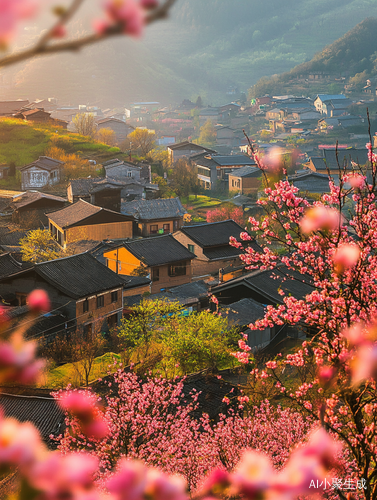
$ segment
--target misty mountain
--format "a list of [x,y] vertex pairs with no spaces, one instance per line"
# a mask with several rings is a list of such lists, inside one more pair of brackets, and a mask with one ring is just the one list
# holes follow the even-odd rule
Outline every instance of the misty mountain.
[[[200,94],[206,103],[224,102],[230,85],[244,92],[262,77],[285,72],[302,63],[309,61],[326,46],[339,38],[365,18],[377,15],[377,6],[374,0],[282,0],[178,0],[172,11],[170,19],[148,28],[142,41],[119,38],[85,49],[79,54],[67,54],[34,60],[3,71],[5,83],[12,77],[14,85],[0,87],[0,99],[26,97],[30,99],[54,96],[67,103],[96,103],[104,107],[119,106],[140,100],[157,100],[163,103],[178,102],[187,97],[194,98]],[[76,21],[72,27],[73,33],[81,31],[87,20],[92,17],[90,0],[82,11],[84,22]]]

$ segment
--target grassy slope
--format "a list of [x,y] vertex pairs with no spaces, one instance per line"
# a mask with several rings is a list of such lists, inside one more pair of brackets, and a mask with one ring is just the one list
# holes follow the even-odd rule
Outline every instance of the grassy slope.
[[6,163],[15,162],[17,166],[23,166],[35,160],[47,150],[50,144],[51,138],[58,136],[56,145],[64,150],[68,153],[75,153],[86,158],[94,158],[98,160],[102,160],[111,157],[115,154],[119,155],[120,150],[91,140],[78,134],[74,134],[59,128],[56,135],[56,127],[43,124],[29,124],[20,120],[5,118],[0,120],[0,163]]

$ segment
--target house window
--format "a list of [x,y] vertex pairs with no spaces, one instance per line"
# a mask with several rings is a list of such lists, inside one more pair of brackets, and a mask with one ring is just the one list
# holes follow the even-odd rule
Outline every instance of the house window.
[[89,303],[88,299],[85,299],[83,303],[83,313],[85,313],[89,311]]
[[130,171],[128,171],[127,174],[128,177],[132,177],[132,172]]
[[164,234],[170,233],[170,224],[163,224],[163,230]]
[[170,277],[181,276],[186,275],[186,262],[184,261],[182,262],[178,262],[174,264],[169,266],[169,270],[168,273]]
[[190,244],[188,244],[188,250],[193,253],[195,253],[195,246]]
[[158,225],[151,225],[150,228],[150,234],[157,234],[158,232]]
[[155,282],[159,281],[159,268],[153,268],[152,271],[152,282]]
[[104,295],[100,295],[102,296],[97,296],[97,308],[105,307],[104,306]]
[[113,291],[115,292],[111,292],[111,302],[113,303],[118,301],[118,291]]

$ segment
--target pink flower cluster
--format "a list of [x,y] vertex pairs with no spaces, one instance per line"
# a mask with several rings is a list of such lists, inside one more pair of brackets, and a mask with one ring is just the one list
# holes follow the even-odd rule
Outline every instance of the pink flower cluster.
[[18,25],[21,20],[32,17],[36,12],[38,4],[37,0],[0,0],[0,44],[5,48],[14,37]]
[[94,28],[98,34],[102,35],[105,34],[115,27],[121,27],[124,34],[138,37],[142,35],[143,29],[145,22],[145,17],[146,11],[154,9],[158,6],[158,0],[105,0],[103,7],[106,15],[105,19],[95,21]]

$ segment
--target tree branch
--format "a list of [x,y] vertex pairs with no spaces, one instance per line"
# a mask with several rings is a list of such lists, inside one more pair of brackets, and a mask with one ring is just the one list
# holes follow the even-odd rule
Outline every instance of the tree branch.
[[[73,0],[72,4],[47,33],[43,35],[36,45],[31,48],[7,56],[0,59],[0,68],[9,66],[32,58],[37,56],[53,54],[63,52],[73,52],[78,51],[85,46],[100,42],[112,37],[120,35],[124,35],[124,25],[116,25],[106,30],[106,33],[102,34],[93,33],[75,40],[70,40],[49,45],[48,43],[51,39],[54,31],[56,27],[67,24],[70,21],[85,0]],[[176,0],[167,0],[146,17],[145,24],[149,25],[159,20],[167,18],[170,10]]]

